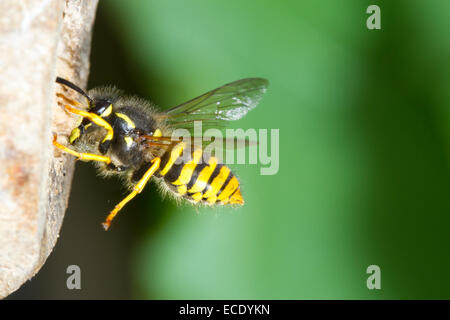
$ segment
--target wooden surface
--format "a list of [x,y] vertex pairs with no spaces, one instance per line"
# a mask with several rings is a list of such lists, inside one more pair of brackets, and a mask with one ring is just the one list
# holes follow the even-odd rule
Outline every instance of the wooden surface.
[[84,88],[88,77],[91,34],[97,1],[55,0],[1,0],[0,5],[0,223],[0,297],[4,297],[17,289],[39,271],[56,243],[67,206],[74,165],[74,158],[64,155],[52,147],[51,140],[52,132],[57,132],[62,139],[68,135],[76,120],[74,116],[66,114],[56,103],[55,92],[63,92],[63,88],[54,82],[57,75],[70,80]]

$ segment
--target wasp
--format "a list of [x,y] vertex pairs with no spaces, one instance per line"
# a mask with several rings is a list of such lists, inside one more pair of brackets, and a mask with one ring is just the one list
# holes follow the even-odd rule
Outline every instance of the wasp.
[[53,146],[76,157],[80,160],[95,162],[100,173],[104,176],[120,176],[131,192],[113,208],[102,225],[107,231],[117,213],[130,201],[141,192],[152,177],[158,182],[162,189],[178,198],[186,200],[194,204],[215,205],[243,205],[244,201],[240,189],[240,183],[229,167],[222,163],[217,157],[206,151],[203,145],[192,144],[192,139],[173,137],[172,133],[177,129],[185,129],[192,133],[196,121],[202,121],[202,128],[223,128],[228,122],[240,119],[258,104],[268,85],[268,80],[261,78],[246,78],[222,86],[181,104],[163,111],[140,97],[126,95],[115,87],[101,87],[92,89],[86,92],[70,81],[57,77],[56,82],[81,94],[87,100],[84,104],[61,93],[56,95],[64,101],[63,106],[66,111],[81,116],[80,121],[68,137],[68,146],[59,143],[57,135],[53,133]]

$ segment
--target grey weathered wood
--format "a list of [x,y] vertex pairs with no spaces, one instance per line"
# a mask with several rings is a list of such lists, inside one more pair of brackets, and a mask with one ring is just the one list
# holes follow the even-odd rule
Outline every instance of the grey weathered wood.
[[55,245],[67,206],[74,165],[74,159],[54,149],[51,143],[52,130],[61,136],[68,135],[77,117],[66,114],[56,102],[55,92],[62,91],[62,87],[54,82],[57,75],[69,79],[81,86],[86,85],[88,75],[91,32],[98,0],[83,1],[71,0],[31,0],[27,1],[9,0],[1,0],[0,5],[0,297],[5,297],[18,288],[39,271]]

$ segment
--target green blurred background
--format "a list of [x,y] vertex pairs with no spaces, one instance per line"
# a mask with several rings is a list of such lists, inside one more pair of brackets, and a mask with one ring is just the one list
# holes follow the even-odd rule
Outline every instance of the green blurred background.
[[[100,1],[93,40],[90,87],[105,84],[115,84],[129,92],[148,98],[164,108],[175,105],[221,85],[240,78],[257,76],[270,79],[270,87],[260,105],[233,127],[280,130],[280,171],[274,176],[261,176],[259,165],[233,165],[242,180],[246,205],[240,209],[194,209],[187,205],[178,206],[158,193],[153,184],[123,210],[110,231],[105,233],[99,224],[125,192],[117,180],[101,180],[91,165],[78,162],[69,206],[58,244],[40,273],[10,298],[233,299],[357,299],[450,298],[450,45],[449,2],[400,0],[396,1],[329,0],[311,1],[252,1],[248,0],[208,1]],[[82,290],[66,290],[66,267],[72,264],[80,265],[82,274]],[[366,286],[366,268],[372,264],[380,265],[382,290],[369,291]],[[377,3],[381,9],[382,30],[368,30],[366,8]]]

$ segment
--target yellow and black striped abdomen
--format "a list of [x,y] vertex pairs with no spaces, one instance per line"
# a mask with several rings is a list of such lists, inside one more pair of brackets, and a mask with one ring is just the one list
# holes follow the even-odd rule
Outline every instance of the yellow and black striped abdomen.
[[177,193],[186,199],[192,202],[211,205],[218,204],[238,204],[242,205],[244,202],[240,190],[239,182],[228,167],[218,162],[217,158],[204,153],[202,149],[197,149],[187,156],[181,156],[186,146],[184,143],[179,143],[162,157],[161,162],[160,169],[158,173],[173,192]]

